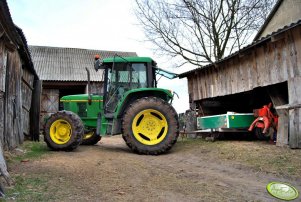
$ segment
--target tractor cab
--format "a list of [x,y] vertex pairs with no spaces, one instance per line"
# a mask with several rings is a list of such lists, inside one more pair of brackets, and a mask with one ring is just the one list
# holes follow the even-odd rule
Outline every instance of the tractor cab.
[[156,75],[160,75],[169,78],[175,78],[177,75],[167,71],[157,68],[155,61],[148,57],[127,57],[115,56],[111,58],[107,58],[102,60],[97,56],[95,58],[95,66],[96,71],[99,69],[104,69],[104,107],[104,111],[108,116],[112,115],[116,112],[119,102],[122,101],[125,96],[137,89],[140,91],[146,90],[149,88],[156,88],[157,84]]

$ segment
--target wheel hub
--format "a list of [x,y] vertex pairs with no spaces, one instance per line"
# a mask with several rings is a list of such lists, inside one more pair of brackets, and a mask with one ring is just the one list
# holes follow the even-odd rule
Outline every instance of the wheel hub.
[[53,142],[54,142],[57,144],[63,144],[67,143],[70,139],[71,138],[72,130],[71,126],[67,121],[62,119],[59,119],[55,121],[51,124],[50,131],[50,136]]
[[155,145],[159,143],[166,137],[168,129],[168,124],[166,119],[165,116],[158,111],[153,109],[148,109],[142,111],[135,116],[132,125],[132,130],[135,137],[138,141],[146,145]]

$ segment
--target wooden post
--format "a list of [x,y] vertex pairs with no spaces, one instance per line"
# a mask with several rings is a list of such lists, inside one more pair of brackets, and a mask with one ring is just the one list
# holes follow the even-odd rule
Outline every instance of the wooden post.
[[32,140],[37,141],[39,141],[40,125],[40,109],[42,86],[42,81],[40,80],[35,80],[34,83],[34,87],[31,104],[30,118],[31,122],[30,128]]
[[279,117],[278,127],[277,134],[277,141],[276,145],[279,146],[287,146],[289,137],[288,135],[289,133],[289,119],[287,97],[282,95],[286,92],[280,92],[278,88],[272,86],[268,88],[268,92],[271,99]]
[[277,141],[276,145],[279,146],[287,146],[288,144],[288,143],[289,121],[288,110],[286,109],[277,109],[277,112],[279,116],[278,128],[277,135]]
[[0,141],[0,172],[1,174],[4,178],[9,186],[11,186],[13,183],[13,181],[9,174],[7,170],[7,167],[6,162],[4,158],[3,151],[2,143]]
[[301,108],[295,108],[297,109],[293,109],[289,110],[290,124],[289,123],[290,127],[289,129],[290,133],[289,144],[290,148],[301,148]]
[[289,110],[289,121],[290,119],[289,126],[289,144],[290,148],[301,148],[301,76],[297,76],[299,77],[290,78],[292,79],[288,80],[289,98],[290,109]]

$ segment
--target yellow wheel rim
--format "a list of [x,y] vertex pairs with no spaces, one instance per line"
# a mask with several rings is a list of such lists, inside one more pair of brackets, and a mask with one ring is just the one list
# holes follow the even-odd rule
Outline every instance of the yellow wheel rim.
[[140,142],[145,145],[155,145],[163,141],[167,134],[168,128],[168,124],[166,119],[164,115],[162,115],[159,111],[152,109],[148,109],[142,111],[135,116],[133,121],[132,124],[132,130],[135,138]]
[[85,134],[84,134],[83,138],[84,140],[87,139],[91,138],[94,134],[94,131],[91,131],[89,132]]
[[57,144],[64,144],[68,142],[70,140],[72,132],[72,128],[68,121],[67,121],[63,119],[59,119],[57,120],[51,124],[50,131],[50,137],[54,143],[55,142]]

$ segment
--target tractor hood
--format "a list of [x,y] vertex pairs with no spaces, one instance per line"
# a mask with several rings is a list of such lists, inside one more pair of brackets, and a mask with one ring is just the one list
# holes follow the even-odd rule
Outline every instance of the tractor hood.
[[[59,100],[62,102],[88,102],[89,95],[87,94],[80,94],[76,95],[72,95],[64,96]],[[96,102],[99,101],[97,102],[102,102],[103,100],[103,96],[97,95],[92,95],[92,101]]]

